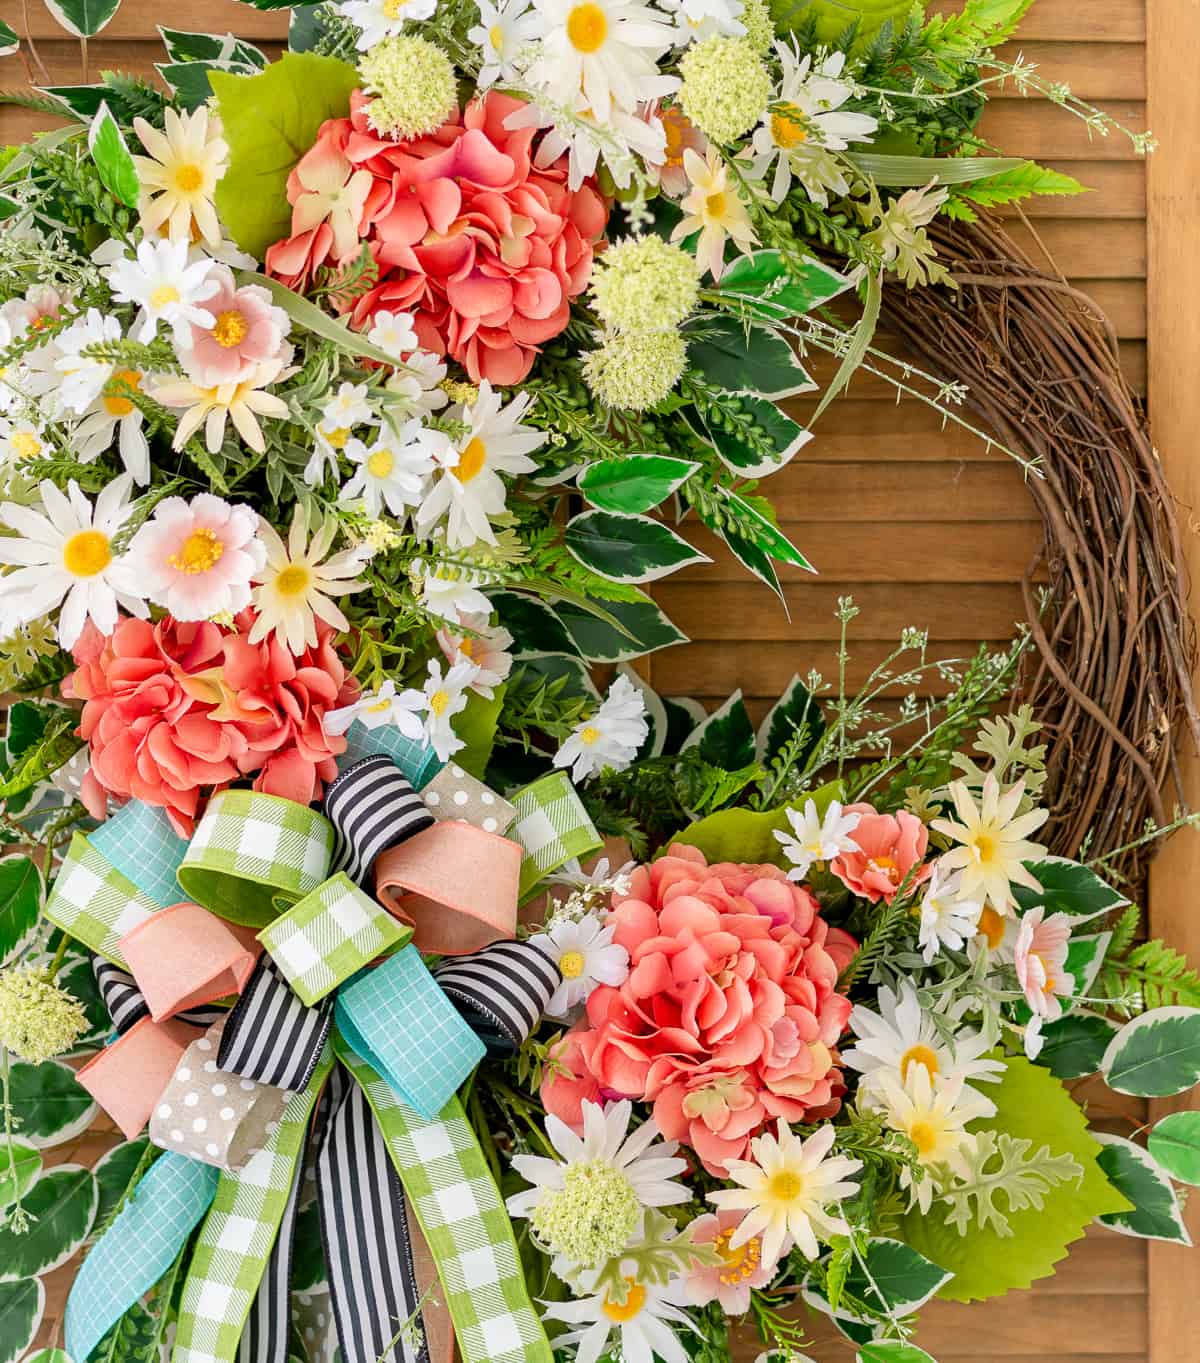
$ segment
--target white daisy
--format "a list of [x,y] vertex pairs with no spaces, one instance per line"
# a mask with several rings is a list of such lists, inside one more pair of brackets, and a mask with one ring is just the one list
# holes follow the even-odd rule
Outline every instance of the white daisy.
[[919,944],[923,949],[925,962],[930,965],[942,949],[963,950],[966,944],[977,932],[983,905],[981,901],[962,898],[961,874],[947,873],[940,862],[935,862],[932,876],[927,885],[920,912]]
[[476,79],[479,89],[485,89],[500,80],[513,80],[521,74],[518,62],[522,55],[530,51],[545,31],[543,17],[531,6],[531,0],[506,0],[498,6],[490,0],[477,0],[480,22],[468,31],[466,39],[480,47],[483,61]]
[[554,767],[572,767],[572,780],[580,782],[607,767],[620,771],[630,764],[649,734],[644,701],[641,690],[622,674],[614,680],[604,701],[589,719],[581,722],[560,747],[553,760]]
[[878,1012],[857,1004],[851,1012],[850,1025],[858,1040],[854,1046],[841,1052],[844,1063],[861,1073],[860,1092],[873,1098],[881,1093],[885,1077],[904,1085],[914,1068],[922,1068],[932,1078],[994,1082],[1003,1073],[1003,1062],[985,1057],[990,1045],[982,1034],[966,1028],[956,1033],[952,1042],[939,1030],[933,1016],[921,1008],[914,986],[906,980],[897,994],[885,986],[878,993]]
[[54,448],[48,443],[43,428],[28,419],[12,420],[0,419],[0,458],[8,467],[25,461],[47,457]]
[[81,352],[88,347],[122,340],[122,331],[119,321],[92,308],[57,337],[57,355],[53,365],[60,377],[59,398],[64,408],[77,414],[83,413],[98,397],[116,367],[111,361],[84,356]]
[[458,631],[445,627],[437,632],[437,640],[449,663],[467,660],[478,669],[471,688],[489,700],[493,698],[495,688],[507,679],[512,669],[513,659],[509,649],[514,641],[511,632],[501,626],[491,626],[487,616],[469,616],[464,618]]
[[554,1017],[564,1017],[585,1000],[599,984],[620,986],[629,974],[629,954],[625,947],[614,943],[615,926],[605,926],[597,915],[589,914],[577,920],[558,920],[542,932],[529,937],[529,944],[539,949],[555,963],[561,976],[561,982],[547,1005],[546,1012]]
[[831,801],[822,817],[818,816],[815,803],[811,798],[806,801],[802,812],[790,808],[785,811],[793,832],[775,830],[774,836],[781,843],[784,853],[793,864],[789,879],[802,882],[814,863],[829,861],[841,853],[861,850],[850,834],[856,829],[861,818],[860,813],[843,813],[841,802]]
[[545,442],[545,433],[519,423],[534,399],[526,393],[504,406],[502,398],[485,379],[472,406],[459,409],[455,415],[467,428],[456,449],[442,459],[442,472],[417,513],[417,529],[424,534],[445,518],[447,544],[457,548],[467,547],[481,540],[497,543],[488,517],[504,512],[507,491],[501,475],[525,474],[537,469],[537,463],[526,456]]
[[345,446],[345,456],[358,468],[339,493],[338,500],[342,505],[360,498],[371,516],[378,517],[384,506],[396,517],[404,517],[410,507],[419,505],[429,477],[437,466],[437,456],[450,448],[448,438],[439,432],[427,430],[417,419],[411,419],[396,432],[389,423],[371,446],[353,438]]
[[72,442],[81,461],[90,462],[112,447],[115,438],[123,465],[139,486],[147,485],[150,477],[150,457],[149,444],[144,431],[144,414],[130,394],[140,390],[145,376],[141,371],[115,367],[103,388],[72,433]]
[[356,44],[359,51],[366,51],[386,38],[400,35],[407,21],[418,21],[430,18],[436,10],[436,0],[341,0],[332,7],[360,31]]
[[659,0],[659,7],[674,16],[676,31],[675,44],[680,47],[717,35],[740,36],[746,33],[745,25],[740,20],[744,7],[742,0]]
[[972,1149],[973,1137],[965,1129],[968,1122],[995,1114],[995,1106],[959,1078],[939,1078],[933,1081],[923,1064],[910,1069],[907,1081],[901,1085],[891,1073],[883,1077],[881,1093],[881,1107],[890,1126],[908,1137],[916,1148],[918,1161],[929,1175],[917,1181],[907,1165],[901,1170],[900,1187],[909,1189],[912,1200],[924,1212],[928,1212],[937,1186],[947,1174],[967,1175],[964,1157]]
[[338,453],[346,448],[356,426],[377,426],[381,423],[376,408],[372,402],[367,385],[343,382],[336,393],[322,406],[320,419],[316,427],[316,442],[311,456],[303,472],[304,481],[310,486],[319,486],[331,472],[336,479],[338,472]]
[[476,670],[473,664],[465,661],[450,666],[444,673],[441,664],[431,659],[428,664],[428,675],[423,688],[425,713],[424,724],[424,738],[433,747],[439,759],[445,762],[466,744],[453,730],[452,718],[464,710],[469,699],[466,693],[470,686]]
[[430,351],[415,350],[384,383],[388,413],[395,420],[414,416],[424,418],[444,408],[450,399],[440,385],[447,375],[447,365]]
[[534,157],[536,166],[545,169],[564,155],[568,156],[568,187],[577,191],[588,177],[595,175],[601,160],[619,188],[628,187],[640,162],[659,164],[666,158],[667,140],[662,120],[653,112],[630,113],[614,108],[602,126],[581,97],[572,103],[546,111],[534,101],[506,116],[505,127],[513,130],[525,127],[547,128]]
[[418,349],[419,345],[412,314],[405,312],[393,312],[381,309],[373,315],[367,339],[370,344],[386,352],[399,362],[403,355]]
[[962,870],[960,894],[969,899],[978,898],[1004,915],[1016,904],[1011,887],[1014,883],[1040,892],[1042,886],[1023,864],[1045,855],[1045,847],[1027,840],[1027,835],[1040,827],[1050,815],[1047,810],[1037,809],[1017,814],[1024,796],[1024,782],[1020,780],[1003,793],[995,776],[989,772],[984,779],[981,803],[977,806],[964,781],[952,782],[948,788],[958,820],[944,818],[932,819],[930,827],[963,846],[953,848],[939,859],[946,871]]
[[367,730],[392,725],[408,738],[420,741],[424,733],[424,724],[421,715],[427,706],[424,692],[411,688],[398,691],[393,679],[386,679],[377,692],[365,692],[351,705],[324,712],[323,726],[326,733],[335,736],[343,735],[357,719]]
[[145,617],[148,609],[127,555],[115,553],[112,541],[133,510],[128,500],[133,479],[125,473],[102,490],[93,506],[72,479],[65,494],[47,480],[40,483],[41,511],[7,502],[0,506],[0,519],[18,534],[0,538],[0,564],[13,565],[17,570],[0,578],[0,632],[7,636],[13,629],[33,622],[61,605],[58,626],[59,642],[65,650],[74,647],[89,617],[102,635],[111,634],[117,623],[119,606],[134,615]]
[[[564,1348],[575,1346],[574,1363],[595,1363],[604,1355],[640,1363],[649,1363],[655,1356],[667,1363],[687,1363],[691,1355],[680,1343],[672,1325],[694,1331],[695,1326],[682,1307],[690,1302],[684,1280],[675,1278],[663,1286],[628,1275],[625,1280],[627,1292],[624,1302],[618,1302],[606,1291],[568,1302],[547,1306],[545,1317],[584,1327],[558,1336],[554,1343]],[[615,1353],[609,1349],[609,1340],[615,1331],[617,1338]]]
[[478,589],[489,584],[487,579],[480,573],[467,573],[440,565],[423,566],[414,563],[414,568],[419,575],[421,604],[428,613],[445,621],[457,621],[463,616],[492,614],[492,602]]
[[135,257],[123,256],[104,271],[116,301],[137,304],[141,309],[135,322],[135,335],[138,342],[147,343],[156,337],[159,322],[179,330],[188,324],[209,329],[215,324],[213,314],[197,305],[217,292],[218,282],[212,276],[212,261],[203,257],[189,263],[189,247],[187,241],[155,240],[146,238],[139,243]]

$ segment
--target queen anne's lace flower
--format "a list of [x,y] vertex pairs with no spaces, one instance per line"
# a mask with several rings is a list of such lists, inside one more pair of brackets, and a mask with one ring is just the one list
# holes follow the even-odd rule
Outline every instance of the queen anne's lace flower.
[[753,127],[767,107],[771,91],[770,75],[760,56],[746,40],[716,35],[695,44],[686,51],[680,62],[682,84],[679,93],[679,102],[685,114],[712,141],[722,145],[732,143]]
[[0,1047],[33,1064],[39,1064],[65,1052],[89,1029],[82,1003],[57,985],[47,972],[33,965],[19,965],[0,973]]
[[457,89],[453,65],[443,50],[427,40],[411,34],[402,34],[379,41],[358,63],[365,91],[374,97],[367,108],[367,115],[373,127],[379,132],[407,139],[434,132],[457,108]]

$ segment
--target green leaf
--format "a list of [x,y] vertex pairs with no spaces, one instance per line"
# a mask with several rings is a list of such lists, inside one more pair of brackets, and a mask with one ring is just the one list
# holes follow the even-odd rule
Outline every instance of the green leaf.
[[1104,1053],[1117,1030],[1116,1025],[1101,1016],[1083,1013],[1073,1013],[1043,1026],[1042,1033],[1044,1044],[1037,1060],[1062,1080],[1079,1078],[1098,1072]]
[[1064,970],[1072,979],[1072,998],[1080,998],[1088,995],[1106,955],[1112,933],[1103,933],[1074,937],[1070,941]]
[[857,1363],[936,1363],[932,1356],[922,1349],[910,1343],[893,1340],[872,1341],[860,1349],[857,1355]]
[[75,86],[53,86],[39,87],[40,92],[63,106],[65,112],[89,124],[112,91],[101,83]]
[[683,745],[685,750],[696,747],[704,761],[732,772],[755,761],[755,734],[739,688],[697,727]]
[[314,3],[293,4],[289,20],[288,48],[294,52],[305,52],[313,49],[327,34],[324,9],[323,5]]
[[64,1143],[83,1132],[94,1118],[97,1108],[90,1096],[77,1082],[70,1067],[58,1061],[50,1060],[37,1065],[22,1061],[11,1064],[9,1087],[11,1103],[20,1139],[38,1149],[45,1149]]
[[256,68],[240,64],[193,61],[174,63],[156,63],[155,67],[181,105],[191,112],[211,99],[213,92],[210,76],[213,72],[224,72],[232,74],[253,74]]
[[893,155],[865,152],[848,152],[847,157],[864,175],[885,187],[921,187],[936,179],[939,185],[963,184],[1013,172],[1030,163],[1011,157],[960,157],[946,158]]
[[56,714],[47,724],[41,739],[32,747],[24,751],[0,785],[0,800],[7,800],[30,789],[52,774],[68,761],[84,743],[74,732],[78,719],[77,715],[63,710]]
[[701,519],[720,536],[733,554],[752,574],[769,587],[786,607],[786,601],[776,569],[769,555],[756,543],[723,524],[714,522],[701,513]]
[[490,759],[506,687],[502,684],[496,686],[491,701],[475,692],[470,693],[466,707],[451,720],[452,726],[457,736],[467,745],[453,755],[453,762],[470,774],[482,779]]
[[286,196],[286,179],[300,158],[314,145],[320,126],[329,119],[347,115],[350,95],[360,82],[355,68],[348,63],[311,53],[288,53],[253,77],[217,71],[209,73],[230,154],[229,167],[216,189],[216,205],[229,232],[240,247],[261,260],[268,246],[290,233],[291,209]]
[[819,44],[833,44],[854,23],[856,36],[853,51],[860,50],[886,21],[900,27],[912,6],[912,0],[770,0],[769,8],[778,33],[785,34],[801,27],[812,33],[812,40]]
[[0,965],[6,964],[30,939],[37,925],[41,898],[41,878],[37,867],[28,856],[9,856],[0,860]]
[[1164,1097],[1180,1093],[1200,1082],[1200,1009],[1183,1007],[1156,1008],[1125,1024],[1113,1039],[1102,1060],[1102,1070],[1110,1087],[1119,1092],[1142,1097]]
[[868,273],[866,277],[863,311],[850,336],[850,342],[838,368],[822,396],[809,423],[814,424],[828,406],[848,385],[855,372],[866,356],[875,333],[881,311],[883,288],[881,274]]
[[970,1123],[968,1130],[1006,1133],[1015,1140],[1028,1139],[1036,1151],[1045,1147],[1051,1159],[1069,1155],[1084,1172],[1081,1181],[1068,1180],[1045,1190],[1042,1209],[1030,1205],[1018,1210],[1004,1209],[1012,1234],[1004,1237],[993,1227],[973,1224],[963,1236],[946,1219],[946,1203],[935,1201],[929,1214],[914,1208],[901,1220],[898,1235],[926,1257],[956,1275],[938,1294],[953,1301],[970,1301],[997,1296],[1048,1275],[1096,1216],[1129,1209],[1127,1199],[1112,1187],[1097,1161],[1102,1149],[1088,1130],[1085,1114],[1063,1086],[1049,1071],[1020,1057],[1008,1057],[999,1083],[987,1084],[987,1097],[997,1105],[996,1115]]
[[569,632],[574,647],[589,661],[611,663],[627,661],[688,640],[652,600],[634,602],[605,602],[605,608],[618,622],[622,630],[569,603],[562,603],[557,610],[557,615]]
[[538,598],[505,591],[493,593],[491,599],[499,624],[514,636],[513,648],[514,656],[530,653],[560,652],[570,654],[578,651],[560,615]]
[[746,500],[737,494],[723,488],[720,493],[737,514],[739,533],[750,538],[756,547],[778,561],[796,566],[810,572],[816,571],[801,551],[792,544],[778,527]]
[[[782,868],[789,864],[774,834],[776,830],[787,831],[790,827],[785,806],[765,812],[736,807],[715,813],[693,823],[673,837],[671,841],[698,847],[705,855],[710,864],[725,861],[776,865]],[[797,798],[801,805],[808,797],[813,799],[820,816],[832,800],[845,798],[842,781],[834,781]]]
[[95,1224],[97,1228],[103,1227],[126,1193],[131,1179],[149,1144],[148,1138],[143,1136],[117,1145],[103,1156],[94,1167],[99,1197]]
[[73,1363],[72,1359],[64,1350],[57,1348],[43,1348],[26,1355],[22,1363]]
[[395,361],[384,351],[370,344],[364,335],[352,331],[344,324],[307,299],[289,289],[279,281],[260,273],[247,271],[240,274],[240,282],[265,288],[272,296],[272,301],[284,310],[297,326],[331,342],[347,354],[393,366]]
[[763,719],[756,736],[755,757],[760,764],[767,765],[792,741],[801,728],[807,729],[807,740],[796,754],[796,761],[802,762],[825,731],[826,725],[820,706],[798,675],[794,675],[784,693]]
[[787,464],[802,447],[812,439],[812,433],[790,418],[772,402],[764,398],[743,395],[739,400],[741,411],[752,416],[758,437],[771,443],[773,453],[765,454],[762,447],[747,442],[738,431],[719,428],[704,418],[701,412],[684,413],[685,418],[703,439],[710,443],[727,467],[740,476],[758,478],[772,475]]
[[95,1177],[90,1170],[76,1165],[62,1165],[42,1175],[22,1201],[31,1224],[19,1235],[9,1227],[0,1226],[0,1281],[10,1281],[42,1275],[66,1262],[83,1244],[95,1218],[98,1194]]
[[299,1211],[296,1218],[293,1246],[293,1256],[289,1286],[292,1292],[308,1292],[326,1280],[326,1269],[322,1244],[318,1199],[314,1199]]
[[74,1055],[95,1051],[103,1045],[112,1032],[112,1020],[99,989],[89,957],[69,958],[61,967],[57,978],[59,985],[82,1004],[88,1024],[88,1031],[76,1040],[69,1055]]
[[646,516],[627,516],[599,510],[585,512],[573,518],[564,529],[564,541],[569,552],[588,569],[612,581],[640,583],[655,580],[689,564],[712,561],[668,527]]
[[1170,1114],[1160,1120],[1150,1133],[1148,1139],[1149,1153],[1164,1171],[1179,1182],[1200,1186],[1200,1111],[1185,1111]]
[[845,1290],[869,1306],[886,1314],[909,1315],[920,1309],[952,1276],[908,1245],[890,1238],[872,1238],[865,1248],[866,1268],[856,1256],[846,1277]]
[[702,332],[696,334],[689,347],[689,365],[710,382],[729,392],[779,399],[814,389],[815,384],[785,340],[767,327],[745,324],[731,317],[705,318]]
[[1022,912],[1039,905],[1044,907],[1047,913],[1064,912],[1075,922],[1082,922],[1113,910],[1125,904],[1128,900],[1087,867],[1066,859],[1049,858],[1035,862],[1025,862],[1025,867],[1042,886],[1039,892],[1020,885],[1013,885],[1014,893]]
[[703,706],[693,698],[685,697],[662,697],[668,721],[668,729],[666,751],[670,753],[679,753],[688,737],[698,724],[702,724],[707,716]]
[[1101,1215],[1100,1222],[1116,1231],[1136,1237],[1170,1241],[1187,1245],[1191,1244],[1176,1194],[1168,1177],[1147,1152],[1131,1141],[1105,1133],[1096,1133],[1096,1138],[1103,1147],[1098,1161],[1112,1184],[1133,1204],[1132,1209]]
[[587,466],[577,479],[578,488],[592,505],[604,510],[625,514],[641,513],[651,510],[675,492],[700,465],[694,461],[659,455],[640,454],[621,459],[605,459]]
[[847,278],[811,257],[806,258],[799,270],[786,266],[779,250],[767,249],[740,256],[724,270],[719,286],[720,294],[743,303],[749,310],[769,320],[787,321],[829,301],[847,288],[850,282]]
[[158,30],[166,48],[168,60],[173,63],[207,62],[240,64],[262,70],[269,63],[266,55],[256,46],[229,33],[223,35],[170,29],[159,25]]
[[39,1280],[29,1278],[13,1282],[0,1282],[0,1363],[14,1363],[23,1356],[31,1343],[41,1322],[45,1304],[45,1288]]
[[40,1174],[43,1162],[41,1154],[31,1146],[15,1139],[10,1143],[0,1144],[0,1209],[6,1207],[23,1195]]
[[1015,167],[971,184],[959,191],[959,196],[982,206],[992,206],[1009,203],[1035,195],[1071,196],[1092,191],[1073,177],[1037,164],[1033,161],[1022,161]]
[[62,27],[74,36],[84,38],[93,37],[104,29],[115,14],[121,0],[45,0],[46,7]]
[[89,126],[88,145],[102,183],[119,201],[129,207],[137,207],[140,188],[134,161],[118,125],[106,104],[102,104]]
[[0,20],[0,58],[11,56],[19,50],[19,38],[16,32],[6,23]]

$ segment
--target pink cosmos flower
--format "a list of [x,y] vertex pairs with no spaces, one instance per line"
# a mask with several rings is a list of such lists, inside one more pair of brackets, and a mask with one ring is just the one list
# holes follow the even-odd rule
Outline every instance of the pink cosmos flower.
[[217,285],[216,292],[197,305],[214,319],[208,327],[189,323],[185,333],[183,361],[193,382],[201,387],[214,388],[221,385],[238,383],[250,377],[259,366],[282,359],[290,324],[286,312],[272,303],[270,292],[260,286],[249,285],[238,288],[229,267],[217,266],[210,276]]
[[660,164],[647,164],[646,168],[652,180],[656,180],[662,192],[671,199],[681,199],[688,190],[690,183],[684,166],[683,153],[690,149],[702,157],[706,155],[708,147],[707,139],[676,104],[660,109],[652,104],[644,107],[642,116],[648,121],[656,116],[661,123],[665,136],[664,159]]
[[701,1215],[689,1225],[693,1243],[714,1245],[720,1257],[720,1264],[695,1267],[686,1277],[686,1289],[690,1302],[696,1306],[704,1306],[715,1300],[729,1317],[742,1315],[750,1309],[751,1290],[768,1287],[775,1274],[779,1258],[765,1261],[762,1254],[762,1237],[755,1235],[736,1249],[730,1248],[734,1233],[746,1215],[738,1210],[722,1210],[714,1214]]
[[451,665],[466,659],[479,669],[471,683],[471,688],[491,700],[495,687],[507,679],[513,666],[513,657],[508,650],[514,639],[509,631],[501,626],[490,626],[490,617],[483,615],[469,615],[461,617],[461,626],[470,633],[461,632],[445,627],[437,632],[436,637],[443,654]]
[[1025,913],[1020,921],[1014,951],[1014,963],[1018,980],[1034,1018],[1026,1029],[1026,1053],[1033,1059],[1040,1050],[1042,1043],[1040,1032],[1043,1022],[1056,1020],[1063,1014],[1062,997],[1072,995],[1075,981],[1065,970],[1070,940],[1071,919],[1066,913],[1055,913],[1046,919],[1043,905]]
[[[923,861],[928,847],[928,830],[919,818],[906,811],[882,815],[867,803],[846,805],[844,814],[858,813],[861,817],[853,836],[860,850],[842,853],[832,860],[829,868],[854,894],[874,902],[882,899],[889,904],[911,870]],[[927,880],[933,868],[926,864],[918,869],[909,882],[909,890]]]

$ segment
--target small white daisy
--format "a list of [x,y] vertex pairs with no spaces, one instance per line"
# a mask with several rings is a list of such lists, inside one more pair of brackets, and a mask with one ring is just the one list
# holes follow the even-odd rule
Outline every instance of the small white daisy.
[[659,0],[660,8],[674,16],[676,31],[675,44],[679,47],[717,35],[737,37],[745,34],[746,28],[740,20],[744,7],[741,0]]
[[427,706],[424,692],[411,688],[398,691],[393,679],[386,679],[377,692],[365,692],[353,704],[325,712],[323,726],[326,733],[335,736],[343,735],[356,720],[369,730],[391,724],[408,738],[418,741],[424,736],[424,724],[421,716]]
[[483,574],[462,572],[436,565],[423,567],[413,565],[419,576],[420,603],[429,614],[448,622],[454,622],[465,616],[478,615],[491,616],[492,604],[479,588],[489,584]]
[[345,445],[345,455],[358,468],[339,493],[338,500],[342,505],[360,499],[372,517],[379,517],[384,506],[393,515],[402,519],[411,507],[419,506],[428,480],[437,466],[437,456],[451,449],[448,439],[443,433],[426,430],[417,419],[411,419],[397,431],[388,424],[370,447],[360,440],[352,439]]
[[384,383],[388,414],[394,420],[415,416],[423,418],[443,409],[450,399],[440,385],[447,375],[447,365],[430,351],[418,350],[412,353]]
[[406,22],[428,19],[434,14],[437,0],[340,0],[332,7],[360,31],[356,44],[359,51],[365,52],[386,38],[397,36],[402,32]]
[[650,732],[642,693],[626,676],[620,675],[614,680],[604,701],[589,719],[581,722],[560,747],[553,760],[555,768],[572,768],[572,780],[580,782],[606,768],[622,770],[630,764]]
[[381,420],[370,398],[367,385],[343,382],[336,393],[322,406],[320,419],[316,427],[316,440],[312,454],[303,472],[304,481],[313,488],[322,484],[330,473],[336,478],[338,473],[338,454],[345,449],[355,428],[361,426],[378,426]]
[[435,659],[428,662],[428,675],[423,688],[425,708],[424,737],[433,748],[439,759],[445,762],[466,744],[453,730],[452,718],[464,710],[468,701],[467,693],[476,672],[474,665],[464,661],[453,665],[444,672],[441,665]]
[[830,861],[841,853],[861,850],[851,835],[862,818],[860,813],[844,813],[840,801],[831,801],[823,817],[818,815],[815,803],[811,798],[806,801],[802,812],[790,808],[785,811],[793,832],[775,830],[774,836],[781,843],[784,853],[794,865],[788,874],[790,880],[803,881],[814,863]]
[[478,88],[485,89],[498,81],[514,80],[521,72],[519,62],[523,55],[531,52],[544,31],[544,19],[532,6],[531,0],[506,0],[498,6],[490,0],[477,0],[480,22],[468,31],[466,39],[480,47],[482,62],[477,78]]
[[605,926],[597,915],[589,914],[577,920],[560,920],[548,926],[547,930],[529,937],[529,943],[540,950],[555,963],[562,978],[545,1011],[551,1016],[563,1018],[587,998],[599,984],[618,986],[627,978],[629,971],[629,956],[626,948],[613,942],[616,926]]
[[936,861],[922,901],[920,914],[919,945],[923,950],[925,962],[930,965],[942,949],[962,950],[976,934],[983,907],[982,900],[962,898],[962,873],[948,873]]
[[93,308],[75,321],[57,338],[58,355],[53,364],[60,377],[59,398],[64,408],[77,414],[83,413],[98,397],[116,367],[111,361],[85,356],[83,350],[91,346],[121,341],[122,331],[119,321]]
[[395,312],[380,310],[373,315],[367,339],[370,344],[384,351],[399,361],[403,355],[418,349],[419,345],[412,314],[405,312]]
[[437,632],[437,640],[448,662],[469,661],[478,669],[471,688],[489,700],[494,697],[494,688],[507,679],[513,666],[513,659],[509,649],[514,641],[511,632],[501,626],[491,626],[487,616],[469,616],[462,619],[460,631],[445,627]]
[[187,242],[145,238],[139,243],[135,257],[123,256],[104,271],[116,301],[137,304],[141,309],[135,322],[135,337],[142,343],[147,343],[156,337],[159,323],[178,329],[187,324],[210,329],[214,323],[213,314],[197,305],[217,292],[218,282],[211,277],[212,261],[204,257],[189,263],[189,248]]

